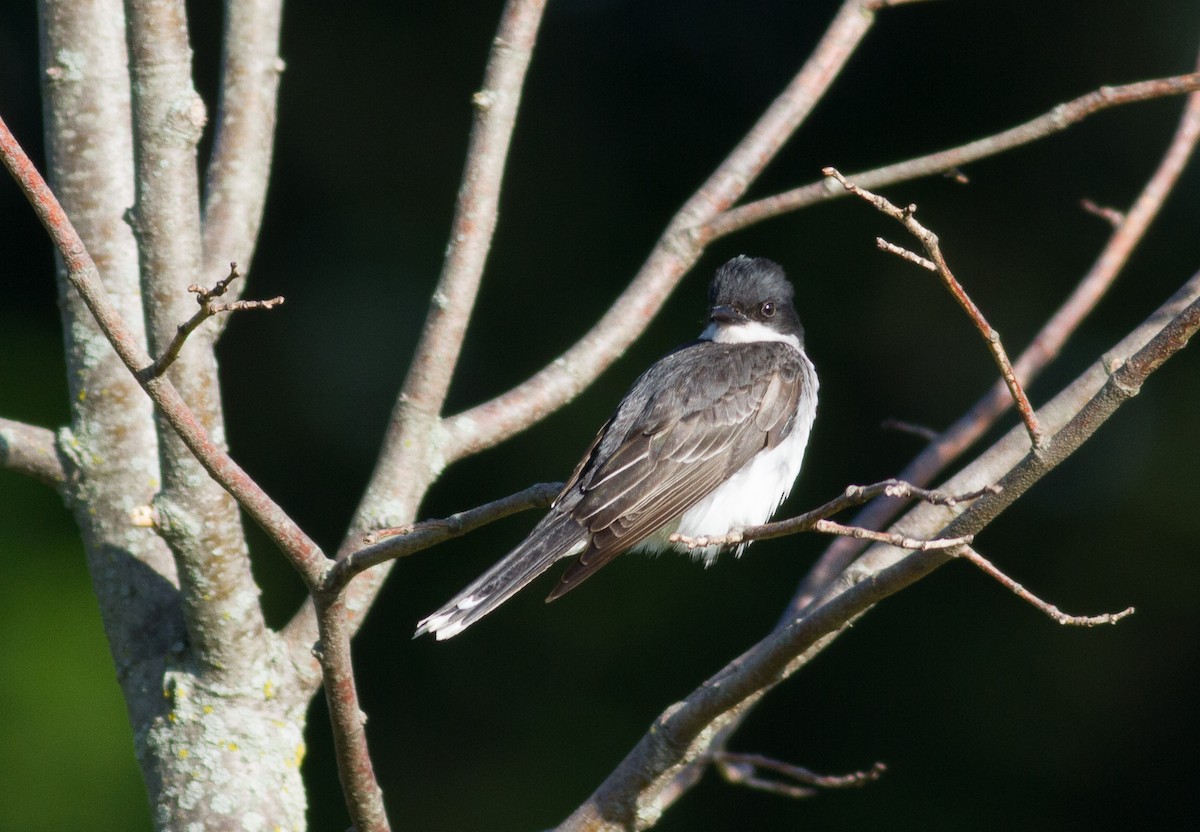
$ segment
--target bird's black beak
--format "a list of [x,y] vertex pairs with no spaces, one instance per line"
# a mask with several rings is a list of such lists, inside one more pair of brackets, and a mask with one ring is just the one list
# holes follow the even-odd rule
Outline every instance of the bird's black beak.
[[745,315],[733,307],[724,305],[714,306],[710,309],[710,321],[714,323],[725,324],[743,322],[747,319]]

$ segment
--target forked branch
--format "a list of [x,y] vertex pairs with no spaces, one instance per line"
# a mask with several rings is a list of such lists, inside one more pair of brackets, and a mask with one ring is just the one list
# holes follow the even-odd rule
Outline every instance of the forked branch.
[[[621,830],[635,826],[635,819],[655,819],[678,791],[674,777],[692,763],[705,760],[709,745],[768,689],[794,673],[875,604],[926,576],[954,556],[944,551],[898,553],[888,547],[872,547],[833,588],[714,676],[682,701],[667,708],[628,756],[558,830]],[[1043,408],[1047,427],[1055,430],[1044,454],[1029,454],[1007,436],[959,476],[963,480],[979,476],[980,470],[1007,468],[1000,493],[983,495],[947,525],[946,508],[921,505],[914,510],[920,532],[948,538],[977,533],[1046,473],[1077,450],[1115,410],[1138,390],[1149,374],[1179,350],[1200,327],[1200,278],[1198,274],[1156,313],[1117,347],[1113,354],[1129,357],[1097,387],[1096,374],[1104,370],[1095,366]]]
[[899,222],[920,241],[928,256],[928,260],[908,251],[879,239],[880,247],[887,251],[901,254],[903,258],[936,273],[951,294],[967,314],[985,341],[1015,402],[1034,448],[1040,448],[1042,444],[1042,433],[1035,413],[1009,360],[998,333],[988,322],[950,270],[942,253],[937,235],[915,219],[916,206],[912,204],[901,210],[884,197],[866,190],[848,180],[833,167],[825,167],[822,173],[836,180],[847,190],[872,204],[876,209]]
[[[1026,385],[1058,355],[1063,346],[1108,291],[1161,208],[1191,156],[1200,136],[1200,93],[1192,92],[1165,155],[1086,274],[1036,335],[1014,364],[1014,372]],[[1013,401],[1004,383],[1000,379],[965,414],[934,439],[898,474],[898,478],[921,485],[928,484],[993,425]],[[834,579],[863,547],[845,538],[831,545],[808,573],[793,600],[791,610],[801,610]],[[870,528],[882,528],[897,514],[900,505],[894,501],[875,500],[855,516],[854,524]],[[866,175],[851,177],[861,185],[870,186],[874,180]],[[833,184],[828,178],[820,184]],[[838,193],[848,193],[838,186]]]
[[323,591],[338,592],[357,574],[381,563],[414,554],[443,542],[469,533],[483,526],[524,510],[548,506],[563,487],[561,483],[535,485],[504,498],[440,519],[425,520],[403,527],[373,531],[364,537],[365,547],[354,551],[339,560],[327,575]]
[[969,546],[964,546],[953,554],[973,564],[986,574],[1058,623],[1067,626],[1076,626],[1089,627],[1113,624],[1134,613],[1134,607],[1129,607],[1119,612],[1088,616],[1071,615],[1063,612],[1057,607],[1041,599],[1026,589]]
[[[886,766],[880,762],[875,763],[870,769],[854,772],[847,775],[821,775],[807,769],[757,754],[720,751],[711,755],[710,760],[718,772],[728,783],[791,798],[803,798],[813,796],[821,789],[859,787],[878,780],[886,771]],[[774,778],[765,776],[763,772],[774,774]]]
[[225,295],[231,283],[240,276],[236,263],[230,263],[230,270],[227,276],[216,283],[210,290],[194,284],[188,287],[188,291],[197,295],[196,299],[200,308],[189,320],[179,325],[176,334],[162,354],[149,366],[140,371],[145,379],[156,378],[164,373],[178,356],[189,336],[205,321],[217,314],[252,309],[270,309],[284,303],[284,296],[279,296],[265,300],[237,300],[229,302],[220,302],[215,299]]
[[[847,178],[866,188],[877,188],[951,171],[975,161],[996,155],[1065,130],[1094,114],[1112,107],[1194,92],[1200,89],[1200,71],[1186,74],[1121,85],[1104,87],[1057,106],[1033,120],[993,135],[953,148],[866,171],[849,174]],[[832,186],[827,178],[792,190],[742,205],[724,212],[708,223],[705,230],[712,240],[769,219],[845,195],[845,191]]]
[[827,519],[847,509],[880,497],[908,500],[914,499],[934,505],[954,506],[974,500],[986,494],[997,493],[1000,489],[994,485],[962,494],[954,494],[921,488],[899,480],[892,479],[864,486],[851,485],[840,495],[815,509],[794,517],[733,531],[724,536],[693,538],[674,533],[669,539],[692,548],[735,545],[750,541],[771,539],[813,530],[825,533],[886,542],[907,549],[947,548],[971,542],[966,539],[928,541],[876,532],[866,529],[829,523]]

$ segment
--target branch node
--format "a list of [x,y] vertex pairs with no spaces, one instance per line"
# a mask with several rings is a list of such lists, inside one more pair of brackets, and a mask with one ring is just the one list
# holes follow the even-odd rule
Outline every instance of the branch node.
[[[937,235],[915,219],[916,205],[910,204],[901,210],[883,196],[871,192],[848,180],[833,167],[825,167],[823,173],[841,183],[846,190],[870,203],[883,214],[900,222],[910,234],[920,240],[936,273],[944,285],[966,313],[984,339],[1017,407],[1034,448],[1042,447],[1042,436],[1037,417],[1013,368],[997,332],[991,326],[950,270],[941,251]],[[885,249],[924,266],[914,255],[908,256],[889,244],[882,244]]]
[[473,94],[472,99],[472,103],[475,108],[481,112],[488,112],[495,103],[496,99],[495,93],[491,90],[483,89]]
[[141,505],[131,509],[128,516],[132,526],[139,528],[154,528],[158,527],[160,521],[156,509],[150,505]]
[[[804,798],[814,796],[819,789],[858,787],[879,779],[886,770],[886,766],[881,762],[876,762],[870,769],[842,775],[820,775],[808,769],[786,763],[762,755],[718,751],[710,754],[709,759],[722,777],[729,783],[792,798]],[[770,772],[776,777],[763,776],[760,771]]]
[[936,264],[930,260],[921,256],[910,250],[890,242],[881,237],[876,237],[876,243],[878,248],[883,251],[890,253],[929,271],[936,272],[937,268]]
[[186,291],[196,294],[200,309],[188,320],[177,326],[175,335],[160,357],[136,373],[143,383],[163,375],[179,355],[188,337],[207,319],[219,313],[256,309],[271,309],[282,304],[285,298],[281,296],[265,300],[245,300],[223,303],[214,300],[226,293],[231,283],[240,276],[236,262],[231,262],[229,274],[215,283],[211,289],[194,284],[188,286]]

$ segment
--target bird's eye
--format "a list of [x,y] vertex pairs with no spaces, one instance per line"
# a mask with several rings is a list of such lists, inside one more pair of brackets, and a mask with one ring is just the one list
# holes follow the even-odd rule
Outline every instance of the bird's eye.
[[760,312],[762,316],[768,318],[773,317],[776,311],[776,305],[772,302],[764,302],[760,307]]

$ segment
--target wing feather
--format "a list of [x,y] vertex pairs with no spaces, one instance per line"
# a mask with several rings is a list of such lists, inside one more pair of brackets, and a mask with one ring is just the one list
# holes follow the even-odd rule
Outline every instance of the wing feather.
[[[582,466],[571,485],[571,516],[591,532],[589,546],[565,571],[548,600],[565,594],[622,552],[642,542],[704,498],[762,450],[773,447],[789,435],[803,385],[800,356],[788,346],[776,343],[729,345],[706,343],[689,348],[706,350],[703,363],[687,362],[689,377],[670,378],[669,357],[646,373],[626,399],[641,410],[616,413],[589,458],[603,463]],[[656,395],[638,397],[638,388],[645,383]],[[658,369],[658,377],[647,379]]]

